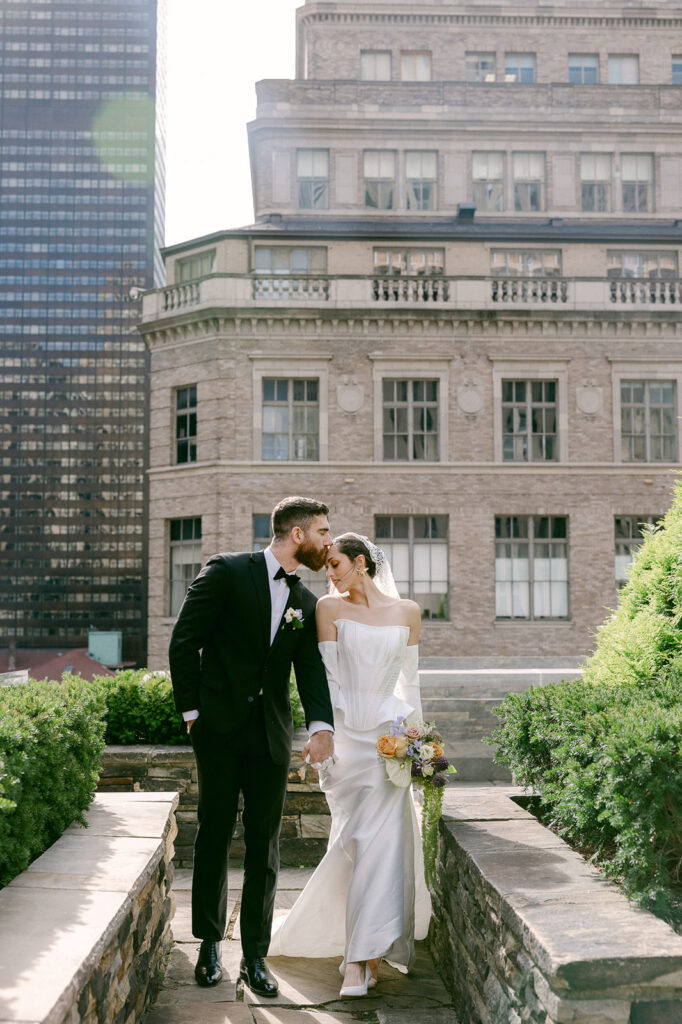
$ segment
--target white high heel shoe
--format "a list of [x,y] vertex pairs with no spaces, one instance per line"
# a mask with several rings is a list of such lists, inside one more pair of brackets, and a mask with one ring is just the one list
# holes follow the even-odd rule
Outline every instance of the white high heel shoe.
[[369,982],[371,978],[371,971],[368,965],[366,963],[365,972],[365,979],[364,984],[353,986],[345,986],[340,989],[340,997],[342,998],[366,996],[368,994]]
[[[370,977],[368,981],[368,989],[372,989],[375,988],[378,982],[378,978],[371,974],[371,968],[370,970]],[[345,975],[346,963],[344,958],[341,963],[339,967],[339,972],[343,978]]]

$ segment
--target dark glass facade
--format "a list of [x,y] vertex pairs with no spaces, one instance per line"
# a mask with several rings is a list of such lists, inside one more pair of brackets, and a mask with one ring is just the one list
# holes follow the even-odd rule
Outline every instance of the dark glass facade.
[[136,330],[142,289],[162,283],[161,245],[164,208],[164,107],[163,0],[67,0],[1,0],[0,5],[0,428],[0,647],[85,646],[89,627],[123,631],[123,658],[143,662],[146,656],[146,605],[145,446],[147,407],[147,353]]

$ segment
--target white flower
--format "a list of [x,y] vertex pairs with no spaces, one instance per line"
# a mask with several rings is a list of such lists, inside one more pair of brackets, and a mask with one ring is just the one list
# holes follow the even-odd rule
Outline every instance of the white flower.
[[428,761],[433,759],[435,752],[434,748],[432,744],[425,744],[421,746],[419,753],[420,759],[423,761]]
[[431,777],[434,773],[434,767],[431,765],[425,765],[422,770],[424,777]]
[[303,628],[303,616],[302,609],[288,608],[284,617],[286,624],[291,625],[293,628],[298,629]]

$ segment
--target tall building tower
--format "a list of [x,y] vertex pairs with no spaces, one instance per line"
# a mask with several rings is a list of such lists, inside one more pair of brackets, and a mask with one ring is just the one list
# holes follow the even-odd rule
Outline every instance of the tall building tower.
[[136,329],[142,290],[161,283],[163,270],[158,253],[164,231],[164,0],[4,0],[0,5],[0,356],[2,367],[0,414],[0,647],[83,646],[90,627],[123,632],[123,658],[142,661],[146,652],[145,440],[147,408],[147,354]]
[[309,0],[298,9],[296,79],[259,81],[257,115],[249,128],[256,223],[173,246],[165,252],[169,285],[144,298],[143,330],[152,354],[150,650],[152,664],[163,664],[169,633],[188,579],[211,552],[268,543],[268,511],[283,494],[312,493],[328,499],[334,532],[350,528],[375,537],[389,551],[400,590],[423,607],[421,654],[434,657],[575,659],[591,650],[594,631],[614,604],[642,526],[666,512],[682,441],[682,286],[679,269],[682,246],[682,5],[674,3],[571,0]]

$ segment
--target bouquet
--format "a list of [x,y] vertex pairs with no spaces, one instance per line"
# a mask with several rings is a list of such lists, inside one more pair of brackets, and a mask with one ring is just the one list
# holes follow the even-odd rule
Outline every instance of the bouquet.
[[423,789],[422,822],[422,839],[424,850],[425,875],[427,884],[432,885],[435,879],[435,870],[438,836],[438,823],[442,813],[443,788],[446,783],[446,775],[453,774],[456,770],[444,755],[443,740],[434,723],[425,723],[421,720],[411,721],[401,717],[390,723],[389,731],[377,739],[378,756],[384,761],[389,780],[396,786],[407,787],[413,780]]

